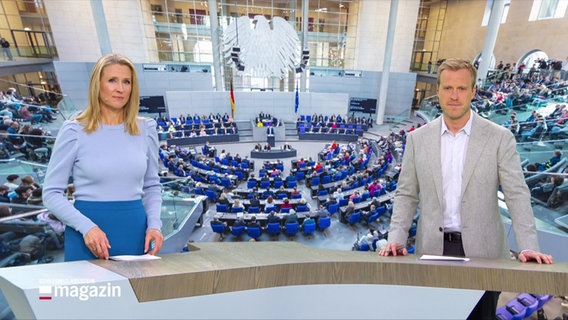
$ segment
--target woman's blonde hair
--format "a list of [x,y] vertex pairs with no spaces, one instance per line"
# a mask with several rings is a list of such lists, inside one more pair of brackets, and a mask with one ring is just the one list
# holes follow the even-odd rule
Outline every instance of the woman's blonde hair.
[[133,63],[127,58],[119,54],[107,54],[99,59],[93,68],[90,80],[89,88],[88,105],[86,109],[76,118],[84,127],[85,132],[91,133],[98,129],[101,122],[101,111],[99,98],[101,77],[105,67],[116,64],[127,66],[131,71],[131,93],[124,109],[123,108],[124,116],[125,131],[132,135],[137,135],[141,133],[137,122],[139,106],[139,101],[140,95],[137,74]]

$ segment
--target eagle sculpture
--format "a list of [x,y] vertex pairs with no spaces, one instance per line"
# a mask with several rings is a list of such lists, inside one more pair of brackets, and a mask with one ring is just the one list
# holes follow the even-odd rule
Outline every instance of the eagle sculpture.
[[291,70],[293,71],[300,61],[301,49],[300,43],[297,32],[294,29],[287,21],[279,17],[273,17],[270,22],[263,15],[256,15],[252,21],[246,16],[242,16],[233,21],[225,31],[223,39],[224,52],[224,56],[230,64],[231,53],[235,52],[238,57],[240,69],[238,70],[255,77],[275,77],[282,78],[285,73]]

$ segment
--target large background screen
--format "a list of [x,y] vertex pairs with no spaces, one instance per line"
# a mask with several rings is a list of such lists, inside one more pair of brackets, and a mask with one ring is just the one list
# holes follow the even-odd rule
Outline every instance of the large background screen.
[[159,113],[166,112],[165,102],[163,96],[141,96],[140,99],[139,111],[141,112],[148,113]]
[[373,114],[376,113],[376,109],[377,99],[372,99],[362,98],[352,97],[351,99],[350,97],[349,108],[349,112],[357,112]]

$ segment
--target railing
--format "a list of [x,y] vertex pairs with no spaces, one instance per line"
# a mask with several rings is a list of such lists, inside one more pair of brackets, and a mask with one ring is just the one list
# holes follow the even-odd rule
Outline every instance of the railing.
[[62,100],[58,103],[57,108],[60,113],[63,117],[64,119],[68,119],[74,115],[79,111],[72,101],[68,96],[64,95]]
[[19,40],[14,45],[17,52],[20,57],[37,58],[53,58],[57,56],[56,49],[51,42],[47,32],[41,31],[19,30],[11,30],[12,38]]
[[391,115],[385,115],[384,120],[385,123],[388,123],[393,127],[403,122],[404,121],[409,119],[409,112],[407,111],[400,112],[402,113]]

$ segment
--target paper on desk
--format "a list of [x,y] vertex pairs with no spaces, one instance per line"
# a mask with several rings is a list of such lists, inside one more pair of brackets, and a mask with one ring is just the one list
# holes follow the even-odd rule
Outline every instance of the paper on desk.
[[423,255],[418,259],[421,260],[428,260],[447,261],[467,261],[471,260],[469,258],[461,257],[446,256],[430,255]]
[[154,255],[147,254],[143,254],[145,255],[118,255],[109,257],[110,260],[119,261],[139,261],[158,260],[162,258]]

